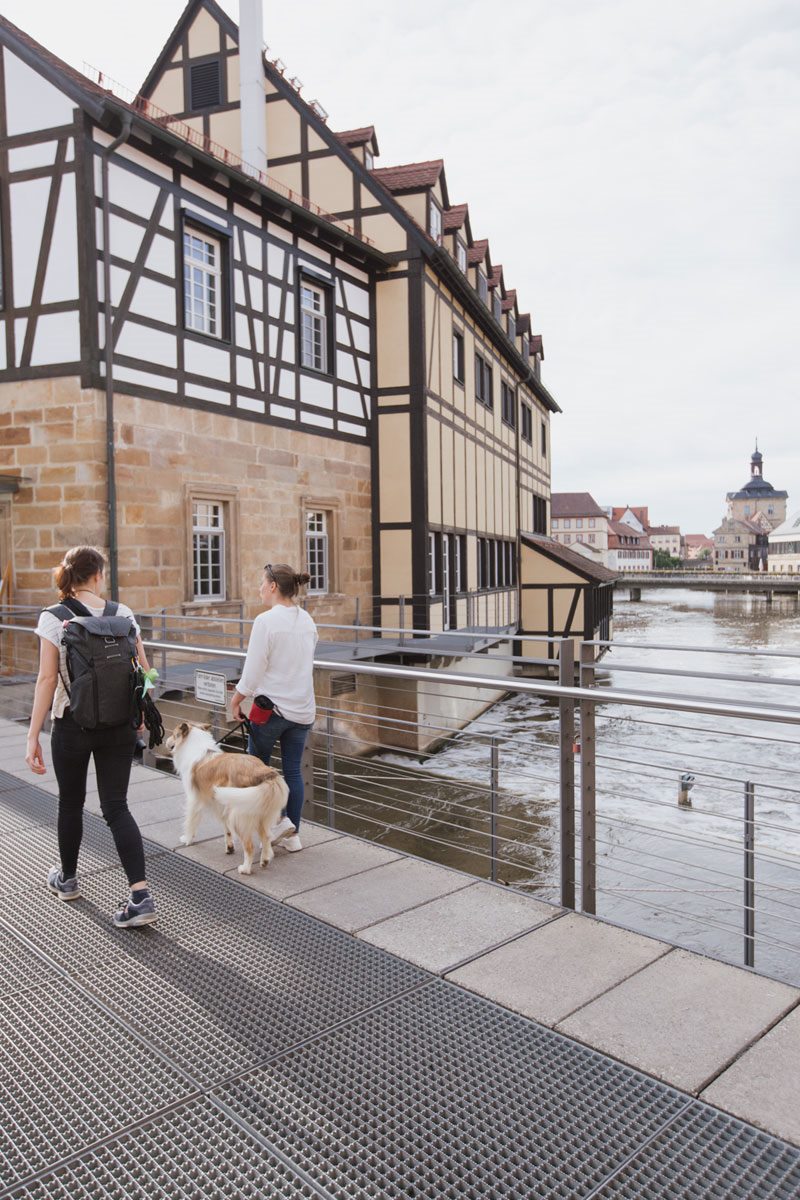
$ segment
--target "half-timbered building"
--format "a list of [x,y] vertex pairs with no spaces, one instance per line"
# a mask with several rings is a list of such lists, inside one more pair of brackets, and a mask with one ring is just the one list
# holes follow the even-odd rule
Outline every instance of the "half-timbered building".
[[[0,468],[19,482],[12,513],[18,594],[36,600],[55,548],[80,538],[109,546],[116,581],[139,607],[184,610],[251,599],[265,555],[303,563],[312,575],[311,602],[323,615],[343,613],[344,597],[369,599],[369,613],[387,628],[403,619],[429,629],[519,630],[522,535],[548,539],[551,462],[550,417],[560,409],[541,380],[542,343],[484,239],[474,237],[467,204],[451,202],[441,160],[383,168],[373,126],[334,133],[320,104],[308,101],[261,39],[259,0],[241,0],[241,31],[213,0],[190,0],[137,96],[75,71],[0,18],[0,223],[2,256]],[[536,552],[526,573],[545,584],[554,560]]]

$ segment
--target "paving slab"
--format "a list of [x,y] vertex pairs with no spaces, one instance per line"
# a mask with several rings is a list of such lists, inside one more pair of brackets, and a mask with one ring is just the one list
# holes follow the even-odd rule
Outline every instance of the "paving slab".
[[703,1099],[796,1145],[800,1145],[800,1009],[794,1009],[739,1058],[702,1093]]
[[[179,849],[183,846],[180,840],[183,832],[184,821],[182,817],[147,823],[138,822],[142,836],[171,849]],[[197,835],[197,844],[213,839],[219,839],[222,843],[223,833],[219,823],[213,816],[207,815],[200,820]]]
[[361,873],[398,859],[399,855],[382,847],[341,836],[320,826],[315,827],[323,839],[312,845],[315,837],[305,821],[300,831],[305,847],[300,853],[290,853],[277,846],[274,860],[267,869],[256,869],[251,876],[239,876],[234,867],[229,873],[234,874],[249,886],[274,898],[282,900],[335,880],[353,877],[350,884],[354,889],[359,886]]
[[669,945],[604,923],[579,914],[570,913],[484,955],[447,976],[454,982],[548,1026],[553,1026],[574,1011],[671,950]]
[[[201,822],[196,841],[189,847],[184,846],[178,841],[174,846],[182,856],[192,859],[223,873],[237,873],[236,868],[242,860],[242,852],[239,840],[235,838],[235,850],[233,856],[226,853],[223,832],[219,822],[206,816]],[[341,835],[324,827],[303,822],[302,830],[304,849],[336,839]],[[278,843],[275,848],[276,856],[290,856],[288,852]],[[179,829],[179,835],[182,830],[182,822]],[[205,831],[211,829],[210,835]]]
[[558,1030],[687,1091],[697,1093],[743,1049],[799,1000],[799,989],[755,975],[742,969],[676,949],[558,1024]]
[[561,910],[536,900],[487,883],[473,883],[468,887],[390,918],[362,931],[358,937],[434,972],[444,973],[465,959],[489,950],[501,942],[554,918]]
[[308,891],[290,899],[288,903],[341,929],[354,933],[398,913],[414,908],[430,900],[472,886],[469,877],[450,870],[413,859],[402,859],[364,873],[354,881],[344,879]]

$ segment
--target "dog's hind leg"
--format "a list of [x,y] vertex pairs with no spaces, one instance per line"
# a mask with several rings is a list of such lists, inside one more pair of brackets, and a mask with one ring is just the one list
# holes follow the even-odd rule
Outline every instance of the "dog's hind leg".
[[230,855],[234,853],[234,843],[232,831],[227,823],[225,825],[225,852]]
[[265,868],[270,864],[274,857],[274,853],[271,840],[269,822],[264,822],[259,831],[261,842],[261,848],[260,865]]
[[184,824],[184,832],[179,841],[185,845],[190,845],[194,840],[200,820],[201,812],[201,807],[197,801],[195,795],[191,793],[187,796],[187,805]]
[[249,834],[242,838],[242,843],[244,855],[244,861],[237,867],[240,874],[248,875],[252,873],[252,869],[254,846],[252,834]]

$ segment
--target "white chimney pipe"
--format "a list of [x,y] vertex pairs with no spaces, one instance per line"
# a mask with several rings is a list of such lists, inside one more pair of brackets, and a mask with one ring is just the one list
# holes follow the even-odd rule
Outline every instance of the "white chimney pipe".
[[263,172],[267,170],[267,143],[263,56],[263,0],[240,0],[239,13],[240,107],[241,123],[242,159],[246,165]]

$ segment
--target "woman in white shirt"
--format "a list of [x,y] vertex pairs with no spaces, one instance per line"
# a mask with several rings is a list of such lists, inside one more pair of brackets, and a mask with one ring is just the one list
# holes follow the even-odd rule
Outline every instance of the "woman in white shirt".
[[[47,888],[61,899],[69,902],[82,896],[76,875],[83,828],[83,813],[89,760],[94,758],[101,811],[110,829],[131,889],[129,899],[113,916],[117,927],[129,928],[152,923],[156,919],[154,903],[147,884],[141,834],[127,804],[127,788],[138,734],[132,722],[87,730],[78,725],[70,714],[66,654],[63,644],[64,619],[46,609],[41,613],[36,631],[40,641],[40,663],[27,742],[26,762],[34,773],[42,776],[46,771],[39,738],[47,713],[52,708],[51,752],[59,791],[57,831],[61,864],[48,872]],[[68,550],[54,574],[61,604],[78,616],[100,616],[107,606],[103,596],[105,560],[96,547],[80,546]],[[138,659],[145,671],[148,667],[140,633],[130,608],[119,603],[115,615],[130,618],[135,629]]]
[[313,681],[313,662],[318,636],[314,621],[295,601],[299,588],[309,582],[309,574],[298,574],[285,564],[266,564],[259,593],[267,610],[256,616],[250,638],[243,672],[232,699],[231,710],[234,720],[242,720],[242,704],[245,699],[264,698],[271,702],[272,715],[264,724],[251,723],[249,750],[268,765],[276,742],[280,742],[283,774],[289,789],[287,812],[273,832],[273,842],[280,839],[287,850],[297,851],[303,848],[298,833],[304,796],[301,762],[305,742],[315,720],[316,710]]

